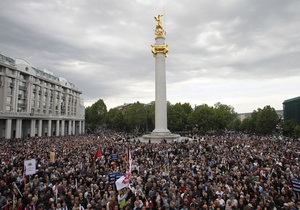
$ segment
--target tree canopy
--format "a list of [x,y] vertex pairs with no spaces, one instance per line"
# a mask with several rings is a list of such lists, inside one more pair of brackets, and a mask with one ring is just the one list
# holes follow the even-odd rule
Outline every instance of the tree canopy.
[[[167,106],[167,113],[168,129],[172,132],[190,132],[202,134],[209,133],[218,133],[230,130],[238,132],[254,133],[263,135],[275,132],[279,123],[279,119],[275,109],[269,106],[255,110],[251,114],[251,116],[243,120],[239,119],[237,114],[232,106],[224,104],[219,102],[211,106],[204,104],[193,107],[188,103],[180,103],[172,104],[168,101]],[[106,128],[121,131],[141,133],[151,132],[155,127],[155,102],[148,104],[143,104],[139,102],[136,102],[123,107],[113,108],[108,111],[103,100],[100,99],[91,106],[86,108],[86,126],[88,131],[93,132],[97,132],[101,131],[101,128]],[[282,126],[284,134],[293,132],[293,135],[299,132],[300,127],[295,130],[297,125],[292,123],[287,123]]]

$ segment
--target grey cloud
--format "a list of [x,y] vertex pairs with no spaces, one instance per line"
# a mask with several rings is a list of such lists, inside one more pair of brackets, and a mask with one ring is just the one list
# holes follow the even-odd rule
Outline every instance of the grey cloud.
[[[170,53],[166,60],[167,74],[167,81],[170,86],[175,87],[185,84],[184,90],[190,93],[192,99],[199,94],[187,89],[190,81],[204,84],[208,81],[216,79],[220,82],[230,79],[237,80],[273,80],[285,78],[299,77],[300,26],[300,2],[296,0],[287,1],[275,0],[250,0],[240,1],[234,0],[206,1],[202,0],[176,1],[167,0],[159,2],[148,0],[122,0],[97,0],[83,1],[60,0],[46,1],[30,0],[26,1],[16,0],[12,1],[6,0],[0,2],[1,8],[6,8],[0,14],[0,52],[14,58],[18,57],[28,60],[33,66],[50,69],[58,76],[63,76],[82,90],[87,101],[96,100],[100,98],[108,99],[107,103],[122,103],[121,100],[133,102],[139,100],[145,100],[145,95],[149,94],[149,101],[153,100],[151,90],[154,80],[154,59],[151,53],[150,45],[154,43],[154,15],[158,13],[165,13],[164,22],[167,33],[166,42],[169,46]],[[178,96],[178,100],[190,94],[178,92],[169,92],[170,96]],[[222,101],[219,91],[206,97],[210,99],[215,97],[216,101]],[[213,90],[227,89],[225,82],[216,87],[209,87]],[[248,88],[254,92],[256,88]],[[251,107],[250,111],[258,107]],[[240,98],[237,104],[241,105]]]

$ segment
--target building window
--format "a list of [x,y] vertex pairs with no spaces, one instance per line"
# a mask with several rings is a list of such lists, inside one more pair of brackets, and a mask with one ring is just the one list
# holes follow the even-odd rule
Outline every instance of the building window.
[[26,87],[24,86],[26,86],[26,82],[22,81],[20,81],[20,86]]
[[11,105],[12,101],[12,97],[7,97],[6,103],[7,105]]
[[8,71],[8,74],[13,75],[15,74],[15,71],[11,69],[8,69],[7,73]]
[[13,93],[13,88],[9,87],[7,89],[7,94],[11,96]]
[[25,76],[22,74],[20,74],[20,79],[25,80]]
[[6,111],[11,111],[11,106],[7,105],[6,106]]

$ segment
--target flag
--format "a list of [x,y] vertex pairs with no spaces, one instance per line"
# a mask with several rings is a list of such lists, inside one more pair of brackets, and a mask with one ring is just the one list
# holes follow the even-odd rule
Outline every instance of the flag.
[[124,188],[128,186],[129,184],[131,174],[130,173],[132,172],[127,171],[126,173],[115,182],[117,190],[123,189]]
[[123,189],[124,188],[128,186],[130,181],[131,175],[131,168],[132,162],[131,153],[129,150],[126,155],[127,165],[127,169],[126,173],[122,176],[115,182],[117,190]]
[[24,187],[26,186],[26,166],[24,166],[23,177],[23,179],[22,179]]
[[168,151],[166,151],[164,162],[164,176],[169,176],[169,164]]
[[50,152],[50,163],[55,163],[55,153],[54,152]]
[[296,179],[290,179],[292,186],[293,191],[299,193],[300,191],[300,180]]
[[101,157],[101,152],[99,146],[94,156],[94,163],[96,161],[98,157]]

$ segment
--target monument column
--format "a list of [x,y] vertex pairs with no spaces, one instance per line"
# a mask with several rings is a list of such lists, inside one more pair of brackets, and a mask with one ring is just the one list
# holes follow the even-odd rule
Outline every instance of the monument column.
[[161,21],[163,15],[159,15],[155,16],[156,23],[155,34],[156,36],[154,45],[152,45],[152,52],[155,59],[155,128],[150,135],[144,135],[143,138],[146,139],[153,140],[153,142],[170,141],[181,137],[177,134],[173,134],[168,130],[167,125],[167,106],[166,74],[165,59],[168,53],[168,46],[165,42],[165,34],[166,34]]
[[167,55],[168,50],[167,48],[167,44],[165,44],[165,37],[163,36],[157,36],[155,45],[152,45],[152,49],[153,55],[155,58],[155,128],[152,133],[156,133],[159,135],[169,134],[170,132],[167,128],[167,110],[166,87],[166,79],[165,62],[165,58]]

